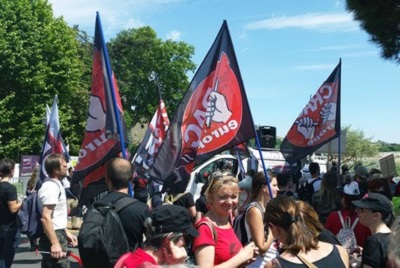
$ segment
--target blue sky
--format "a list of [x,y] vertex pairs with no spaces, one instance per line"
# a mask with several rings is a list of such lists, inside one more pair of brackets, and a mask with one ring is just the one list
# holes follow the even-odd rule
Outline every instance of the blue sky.
[[400,82],[399,67],[393,62],[385,61],[380,58],[378,47],[369,41],[369,37],[358,25],[346,11],[344,0],[295,0],[289,1],[255,0],[249,1],[227,0],[85,0],[49,0],[53,7],[55,17],[62,16],[69,25],[77,24],[90,35],[94,36],[94,28],[96,11],[100,12],[104,32],[106,39],[114,38],[118,32],[124,29],[145,26],[151,26],[160,38],[183,41],[195,47],[194,62],[199,66],[213,42],[224,19],[227,20],[255,124],[276,126],[278,136],[284,137],[287,132],[308,101],[342,58],[342,126],[351,125],[352,129],[362,130],[367,138],[400,144],[400,126],[397,109],[400,99]]

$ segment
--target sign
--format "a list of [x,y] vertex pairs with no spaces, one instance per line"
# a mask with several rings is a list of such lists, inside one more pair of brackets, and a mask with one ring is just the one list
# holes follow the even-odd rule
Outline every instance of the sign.
[[40,156],[38,155],[22,155],[21,158],[21,162],[19,172],[19,176],[22,177],[27,177],[31,176],[32,172],[36,165],[38,165]]
[[382,158],[379,160],[380,164],[380,168],[383,176],[386,177],[394,176],[396,175],[396,171],[395,158],[393,154],[391,154],[387,156]]

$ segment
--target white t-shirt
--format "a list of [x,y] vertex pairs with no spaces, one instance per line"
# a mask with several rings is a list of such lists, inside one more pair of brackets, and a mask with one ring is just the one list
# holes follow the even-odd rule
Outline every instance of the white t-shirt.
[[316,181],[313,184],[314,192],[320,191],[321,187],[321,182],[322,180],[318,177],[316,178],[312,178],[308,179],[308,183],[312,183],[314,181],[312,180],[320,179]]
[[44,205],[55,205],[52,217],[53,226],[54,230],[59,230],[67,228],[67,209],[66,196],[65,191],[61,182],[57,179],[47,179],[42,185],[38,192],[39,202],[39,207],[41,211]]

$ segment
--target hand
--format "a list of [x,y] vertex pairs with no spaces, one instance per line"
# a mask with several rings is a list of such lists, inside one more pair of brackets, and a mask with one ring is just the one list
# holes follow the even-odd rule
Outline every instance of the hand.
[[68,243],[73,247],[75,247],[79,244],[78,243],[76,236],[75,236],[68,231],[66,231],[66,235]]
[[[227,105],[227,101],[225,96],[215,91],[212,91],[209,96],[209,100],[206,113],[206,117],[215,122],[222,123],[220,122],[226,123],[232,114]],[[209,127],[208,124],[207,127]]]
[[243,258],[243,262],[248,262],[250,263],[255,260],[255,255],[256,257],[259,253],[259,249],[256,247],[254,242],[250,242],[250,243],[240,250],[239,254],[241,254]]
[[299,119],[295,122],[297,125],[297,131],[301,133],[305,139],[307,139],[311,138],[315,130],[315,126],[318,125],[311,117],[304,117]]
[[184,242],[179,239],[175,244],[173,241],[169,240],[169,253],[167,259],[167,263],[170,264],[177,264],[184,263],[187,258],[187,252],[184,246]]
[[329,120],[335,120],[336,116],[336,103],[330,102],[332,103],[325,103],[320,112],[321,119],[323,119],[323,124],[324,124]]
[[58,243],[53,244],[50,249],[51,254],[51,258],[57,259],[64,258],[66,257],[66,253],[62,251],[62,247],[61,247],[60,243],[56,242]]

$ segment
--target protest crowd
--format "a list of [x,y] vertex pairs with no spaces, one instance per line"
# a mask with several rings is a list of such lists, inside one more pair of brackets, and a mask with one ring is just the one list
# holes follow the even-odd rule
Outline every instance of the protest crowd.
[[[251,177],[250,197],[240,211],[238,205],[240,195],[246,193],[239,185],[239,181],[231,170],[215,170],[209,174],[206,188],[199,200],[194,200],[189,192],[171,201],[168,192],[160,205],[150,208],[147,204],[150,198],[137,200],[128,196],[128,188],[134,177],[134,167],[128,159],[114,158],[108,163],[105,176],[109,191],[100,199],[94,202],[93,207],[103,204],[113,204],[119,218],[119,222],[110,222],[110,226],[121,223],[120,233],[113,233],[116,229],[111,227],[106,235],[95,239],[127,239],[128,246],[122,251],[116,243],[105,243],[105,248],[93,247],[92,229],[84,227],[97,220],[88,208],[77,239],[67,228],[68,214],[66,192],[61,182],[67,175],[67,164],[62,154],[50,154],[44,162],[48,176],[38,191],[43,227],[43,232],[38,238],[38,250],[43,253],[42,267],[70,267],[67,255],[68,247],[78,247],[84,267],[166,267],[176,265],[183,267],[386,267],[400,267],[400,257],[397,244],[399,236],[399,219],[395,218],[392,198],[399,194],[399,186],[390,178],[386,178],[376,169],[368,170],[362,165],[356,166],[353,174],[344,166],[342,174],[333,168],[322,175],[319,171],[319,165],[313,162],[305,166],[297,187],[290,173],[275,173],[269,169],[267,176],[261,171]],[[0,162],[1,182],[0,194],[1,200],[1,221],[1,267],[10,267],[21,235],[18,229],[16,212],[20,209],[21,203],[17,197],[16,188],[7,181],[14,171],[14,161],[3,158]],[[201,198],[207,209],[197,221],[195,203],[199,204]],[[281,190],[277,184],[284,177],[290,189]],[[330,193],[330,180],[335,181],[335,186]],[[300,187],[308,187],[307,194]],[[314,190],[315,181],[321,181]],[[125,204],[117,208],[123,199]],[[366,189],[360,186],[366,182]],[[100,226],[102,221],[93,223]],[[245,229],[239,228],[242,222]]]
[[[317,161],[304,165],[300,162],[325,143],[340,136],[340,83],[341,61],[323,85],[316,95],[307,106],[315,110],[300,115],[282,143],[280,150],[293,171],[269,169],[233,169],[232,163],[222,162],[201,174],[206,178],[199,198],[186,188],[192,182],[190,176],[194,166],[219,153],[244,144],[254,137],[258,141],[228,29],[225,21],[202,65],[202,70],[196,74],[170,127],[162,100],[148,131],[154,137],[141,142],[133,159],[127,156],[123,131],[122,109],[114,75],[103,70],[109,68],[99,15],[97,14],[93,59],[93,85],[91,93],[88,120],[78,162],[73,168],[70,163],[60,133],[56,97],[53,104],[45,136],[47,147],[43,147],[40,164],[29,183],[26,198],[19,201],[16,188],[10,181],[14,174],[15,161],[5,158],[0,161],[0,268],[11,267],[22,233],[29,238],[32,250],[42,254],[41,268],[70,267],[71,247],[79,248],[79,256],[75,256],[86,268],[212,267],[400,267],[400,233],[399,220],[394,213],[398,209],[393,202],[400,194],[400,183],[391,176],[384,176],[379,169],[369,169],[359,164],[350,170],[346,165],[334,165],[323,174]],[[106,118],[113,116],[119,126],[111,126]]]

